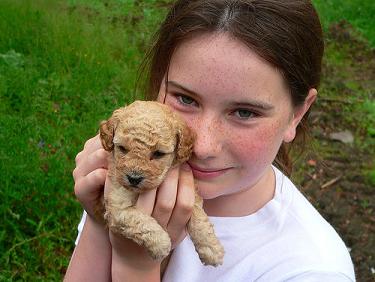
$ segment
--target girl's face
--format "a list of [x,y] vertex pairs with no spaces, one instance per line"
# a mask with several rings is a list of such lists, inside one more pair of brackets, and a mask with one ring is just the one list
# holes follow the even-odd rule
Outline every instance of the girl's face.
[[298,110],[292,106],[291,97],[280,72],[239,41],[223,33],[219,34],[202,35],[186,41],[178,47],[171,59],[167,82],[163,82],[159,94],[159,101],[163,101],[182,116],[187,123],[197,134],[192,157],[189,162],[193,172],[200,194],[205,200],[209,214],[224,214],[231,215],[248,214],[259,208],[273,197],[274,189],[274,176],[271,165],[283,141],[288,142],[294,138],[296,126],[305,112],[305,106]]

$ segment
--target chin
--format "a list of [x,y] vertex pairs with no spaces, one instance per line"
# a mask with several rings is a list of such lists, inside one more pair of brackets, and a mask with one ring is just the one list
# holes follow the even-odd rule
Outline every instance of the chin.
[[214,195],[211,193],[202,193],[198,192],[198,193],[204,201],[207,200],[211,200],[216,198],[220,196],[218,195]]
[[202,198],[204,200],[209,200],[214,199],[218,197],[223,196],[224,194],[220,188],[219,185],[215,184],[211,184],[203,183],[198,181],[197,183],[198,189],[198,193]]

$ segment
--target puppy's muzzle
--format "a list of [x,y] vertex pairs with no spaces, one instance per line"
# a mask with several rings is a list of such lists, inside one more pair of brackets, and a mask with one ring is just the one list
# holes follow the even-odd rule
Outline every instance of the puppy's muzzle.
[[141,183],[143,181],[144,177],[140,175],[136,174],[127,174],[126,177],[129,183],[134,187],[135,187]]

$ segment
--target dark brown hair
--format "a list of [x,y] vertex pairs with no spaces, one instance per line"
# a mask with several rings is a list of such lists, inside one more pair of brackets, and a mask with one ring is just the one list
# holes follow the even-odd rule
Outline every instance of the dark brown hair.
[[[171,8],[155,37],[155,42],[145,62],[149,66],[148,86],[146,98],[154,100],[157,96],[164,76],[168,71],[169,64],[174,51],[182,42],[199,34],[206,33],[225,32],[242,42],[281,72],[290,90],[292,101],[295,107],[303,104],[310,88],[318,88],[320,80],[321,62],[324,48],[321,25],[317,14],[311,2],[306,0],[178,0]],[[290,175],[292,166],[289,156],[289,151],[292,144],[282,144],[274,163],[286,173]],[[298,127],[296,139],[304,139],[306,123],[306,115]]]

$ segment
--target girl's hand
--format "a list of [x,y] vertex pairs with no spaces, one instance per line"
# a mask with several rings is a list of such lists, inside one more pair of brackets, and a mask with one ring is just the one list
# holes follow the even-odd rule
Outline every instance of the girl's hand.
[[107,159],[109,153],[103,149],[98,135],[97,135],[86,142],[82,151],[78,153],[75,160],[76,162],[76,167],[73,172],[74,181],[75,181],[74,191],[77,198],[80,202],[85,210],[92,219],[95,219],[94,211],[99,202],[100,197],[102,196],[107,173],[108,162]]
[[[186,163],[178,167],[174,168],[169,171],[167,177],[158,189],[146,192],[140,195],[137,202],[136,207],[145,213],[155,218],[159,223],[168,233],[172,242],[172,249],[186,237],[186,225],[191,216],[194,204],[195,194],[194,179],[190,168]],[[125,264],[147,271],[161,265],[158,261],[153,261],[147,253],[144,248],[137,245],[132,241],[123,238],[114,234],[110,234],[110,238],[112,246],[113,259],[121,264]]]
[[[138,198],[137,207],[148,213],[150,213],[168,233],[172,242],[172,250],[186,237],[186,226],[192,214],[195,201],[195,187],[193,175],[190,167],[186,162],[179,167],[171,170],[162,184],[157,191],[156,197],[149,199],[148,195]],[[152,210],[150,208],[152,200],[155,204]]]

